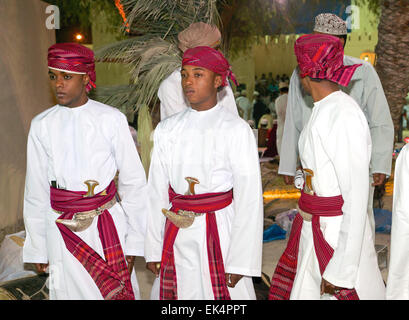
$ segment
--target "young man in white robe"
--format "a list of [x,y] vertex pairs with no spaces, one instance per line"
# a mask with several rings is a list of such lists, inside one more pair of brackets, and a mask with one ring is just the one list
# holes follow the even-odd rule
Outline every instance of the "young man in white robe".
[[[181,69],[178,68],[164,80],[162,82],[158,90],[158,97],[160,101],[160,119],[162,120],[172,115],[184,110],[189,107],[189,102],[184,95],[181,85]],[[203,22],[198,22],[192,24],[187,28],[178,34],[179,48],[184,53],[187,49],[199,46],[209,46],[216,49],[219,49],[221,41],[221,34],[219,30],[216,26],[210,25]],[[228,85],[218,92],[218,103],[224,108],[233,114],[238,115],[237,107],[235,102],[235,98],[231,87]]]
[[409,211],[408,199],[409,193],[409,166],[408,145],[405,145],[400,152],[395,165],[393,198],[392,219],[391,238],[390,257],[386,293],[387,300],[409,300]]
[[303,89],[312,96],[314,103],[312,114],[301,134],[299,141],[300,158],[305,182],[298,205],[299,212],[294,221],[287,247],[277,265],[270,290],[270,299],[314,300],[319,299],[385,299],[385,286],[379,269],[366,209],[368,197],[369,181],[368,173],[371,151],[371,140],[369,128],[365,116],[355,100],[339,89],[339,85],[347,86],[359,65],[343,66],[343,45],[336,36],[313,34],[300,37],[294,45]]
[[[51,86],[55,93],[58,104],[42,112],[32,120],[28,138],[26,181],[24,199],[24,217],[26,236],[23,253],[24,263],[34,263],[39,273],[49,271],[50,299],[76,300],[121,299],[139,299],[139,290],[134,271],[129,278],[135,256],[143,256],[146,221],[146,177],[128,126],[126,117],[117,109],[90,99],[87,94],[95,85],[94,53],[82,45],[71,43],[63,43],[50,46],[48,56],[49,75]],[[108,242],[115,247],[109,258]],[[114,180],[119,170],[117,194]],[[78,252],[71,249],[78,245]]]
[[201,300],[256,299],[252,278],[261,276],[263,216],[262,190],[258,154],[255,137],[250,127],[244,120],[228,111],[216,101],[218,88],[227,86],[227,77],[234,78],[227,61],[220,52],[210,47],[201,46],[185,51],[181,71],[183,92],[192,106],[160,122],[154,132],[154,146],[148,182],[149,200],[149,211],[145,250],[146,267],[158,277],[153,287],[161,286],[158,293],[154,288],[152,298]]
[[[367,209],[375,242],[375,221],[373,211],[373,198],[375,186],[383,184],[391,173],[394,130],[389,108],[380,80],[373,66],[367,62],[344,54],[343,65],[363,64],[355,72],[349,85],[340,89],[355,99],[355,100],[363,111],[369,125],[372,142],[371,162],[369,171],[370,185]],[[288,185],[293,183],[298,163],[298,141],[301,132],[311,116],[313,104],[311,96],[303,92],[297,68],[291,76],[288,97],[288,103],[282,141],[283,142],[280,152],[279,174],[284,176],[284,180]],[[316,15],[314,29],[314,33],[328,34],[339,37],[345,48],[347,38],[347,29],[346,22],[334,14],[328,13]]]

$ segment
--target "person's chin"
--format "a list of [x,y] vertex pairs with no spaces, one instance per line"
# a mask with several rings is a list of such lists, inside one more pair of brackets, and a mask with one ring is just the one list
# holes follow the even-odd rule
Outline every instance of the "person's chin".
[[58,99],[57,97],[57,103],[62,106],[66,106],[68,103],[68,101],[64,99]]
[[187,100],[191,106],[193,106],[197,104],[197,100],[195,99],[190,99],[188,98]]
[[57,101],[60,106],[71,107],[70,105],[70,101],[64,100],[57,100]]
[[57,96],[57,101],[59,105],[67,107],[74,107],[76,103],[76,101],[75,99],[71,99],[65,95],[61,97]]

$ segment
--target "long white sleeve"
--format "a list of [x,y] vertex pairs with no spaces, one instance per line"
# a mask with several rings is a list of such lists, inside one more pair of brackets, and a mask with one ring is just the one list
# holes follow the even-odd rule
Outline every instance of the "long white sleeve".
[[154,132],[154,143],[148,179],[148,198],[147,198],[149,210],[147,221],[147,230],[145,248],[145,260],[148,262],[161,261],[163,237],[164,228],[166,219],[161,210],[169,207],[169,200],[168,196],[169,180],[168,175],[162,162],[164,158],[161,155],[160,139],[158,138],[160,127],[159,125]]
[[394,179],[392,218],[390,258],[386,291],[386,298],[389,300],[409,300],[409,214],[409,206],[408,202],[409,196],[409,165],[408,146],[406,145],[401,151],[396,161]]
[[366,67],[364,75],[365,75],[364,81],[363,96],[364,105],[362,107],[365,111],[371,134],[373,144],[372,149],[371,162],[370,173],[383,173],[387,175],[391,173],[394,136],[394,128],[388,103],[386,98],[379,78],[374,68],[370,65]]
[[349,108],[340,112],[334,112],[328,123],[331,123],[330,130],[325,130],[321,136],[323,146],[333,166],[341,194],[344,200],[342,221],[337,246],[334,250],[333,256],[329,262],[323,275],[324,279],[337,286],[349,288],[354,288],[356,283],[367,216],[367,207],[369,187],[369,178],[368,174],[370,157],[370,137],[368,127],[363,116],[359,117],[358,110],[353,110]]
[[146,226],[146,217],[147,213],[146,198],[146,176],[136,148],[131,135],[125,115],[121,114],[117,130],[116,139],[114,143],[114,153],[117,166],[119,172],[118,179],[118,193],[120,197],[122,206],[127,217],[127,230],[126,241],[124,251],[125,255],[143,256],[144,252],[144,241]]
[[226,261],[226,272],[250,276],[261,276],[262,248],[263,218],[263,210],[262,187],[260,175],[260,169],[257,148],[253,133],[247,124],[242,123],[241,127],[234,130],[235,134],[229,147],[229,158],[232,169],[233,177],[233,186],[234,216],[231,229],[230,244]]
[[23,251],[23,261],[26,263],[48,263],[46,239],[46,215],[49,214],[50,206],[50,187],[47,178],[47,158],[46,151],[40,141],[39,136],[41,133],[40,123],[33,119],[28,136],[27,151],[27,163],[23,213],[26,232],[26,238]]

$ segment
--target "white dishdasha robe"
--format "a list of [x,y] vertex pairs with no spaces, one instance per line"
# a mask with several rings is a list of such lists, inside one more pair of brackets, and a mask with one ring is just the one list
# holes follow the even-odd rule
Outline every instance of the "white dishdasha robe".
[[[184,177],[195,177],[201,182],[195,186],[195,194],[226,192],[233,188],[233,202],[225,208],[216,212],[216,218],[224,264],[226,273],[245,275],[237,284],[235,288],[228,288],[232,299],[256,299],[251,276],[261,276],[263,219],[263,204],[259,160],[255,138],[250,126],[242,119],[218,104],[211,109],[199,112],[191,108],[174,115],[159,123],[154,134],[154,146],[148,182],[149,200],[150,205],[145,250],[145,258],[147,262],[161,261],[165,221],[162,208],[171,208],[168,197],[169,183],[176,193],[184,194],[189,186]],[[191,227],[179,230],[175,241],[174,248],[178,299],[214,299],[210,277],[206,243],[206,216],[196,217]],[[152,298],[158,299],[159,277],[153,288]]]
[[[60,216],[50,207],[50,181],[56,181],[59,188],[75,191],[87,191],[87,187],[83,182],[90,179],[99,181],[94,193],[99,193],[107,187],[119,170],[118,191],[121,201],[115,204],[109,211],[112,216],[125,255],[144,256],[144,237],[146,229],[146,176],[142,166],[125,116],[117,109],[90,99],[84,105],[74,108],[57,105],[44,111],[32,120],[27,145],[27,166],[24,202],[24,221],[27,234],[22,257],[26,263],[49,263],[50,277],[49,281],[50,299],[65,299],[86,300],[102,299],[102,295],[91,277],[83,266],[67,249],[55,221]],[[97,217],[89,228],[76,234],[100,255],[104,258],[103,250],[97,228]],[[134,271],[131,278],[136,300],[140,297],[136,276]]]
[[362,111],[354,99],[341,91],[337,91],[314,103],[311,116],[301,133],[299,142],[300,158],[303,168],[311,169],[314,173],[312,180],[313,189],[318,196],[327,197],[342,195],[344,202],[342,207],[343,215],[332,217],[320,217],[320,225],[324,238],[335,251],[321,277],[317,258],[314,248],[311,222],[304,221],[301,233],[297,268],[297,272],[291,294],[290,299],[320,299],[320,286],[322,277],[337,287],[355,288],[360,299],[385,299],[385,288],[378,264],[373,238],[367,214],[367,207],[369,188],[369,178],[368,173],[371,154],[371,139],[367,121]]

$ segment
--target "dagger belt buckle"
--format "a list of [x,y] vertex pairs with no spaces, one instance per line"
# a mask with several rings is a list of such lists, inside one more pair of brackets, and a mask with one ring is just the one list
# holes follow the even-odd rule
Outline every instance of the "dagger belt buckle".
[[[193,211],[183,210],[179,210],[177,213],[166,209],[162,209],[162,213],[176,226],[179,228],[186,228],[190,227],[193,223],[196,217],[204,215],[206,213],[198,213]],[[195,195],[195,191],[194,188],[195,184],[199,184],[200,183],[198,179],[193,177],[185,177],[185,179],[188,183],[188,189],[184,195]]]
[[[86,230],[92,223],[94,218],[100,215],[106,210],[108,210],[113,207],[116,203],[115,197],[103,205],[95,209],[81,212],[77,212],[73,215],[72,219],[57,219],[56,222],[64,225],[72,231],[74,232],[78,232]],[[88,193],[83,197],[90,197],[94,196],[94,191],[95,187],[100,183],[94,180],[88,180],[83,183],[86,184],[88,188]],[[52,209],[59,214],[63,214],[64,212],[59,211]],[[106,189],[99,194],[106,195]]]

